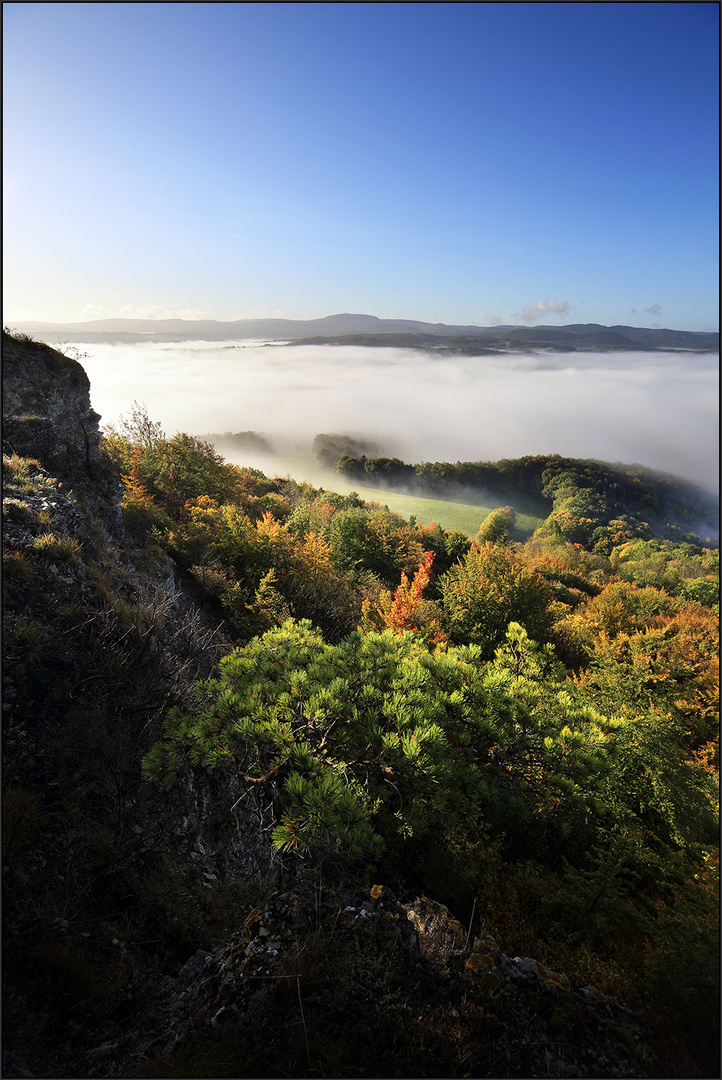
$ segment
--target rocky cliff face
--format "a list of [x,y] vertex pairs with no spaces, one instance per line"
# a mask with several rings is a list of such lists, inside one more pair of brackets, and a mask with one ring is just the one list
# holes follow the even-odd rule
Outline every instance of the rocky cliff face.
[[[3,930],[9,991],[4,1030],[6,1075],[93,1075],[93,1065],[76,1057],[99,1022],[101,1028],[139,986],[152,987],[159,968],[181,964],[193,948],[209,938],[195,912],[195,897],[203,907],[205,884],[237,867],[239,841],[233,829],[217,828],[208,782],[191,780],[168,797],[140,782],[140,764],[169,705],[189,703],[196,678],[210,674],[218,657],[214,622],[187,596],[171,562],[160,548],[135,549],[121,517],[122,484],[99,450],[99,417],[91,407],[88,378],[79,363],[43,345],[5,334],[3,364]],[[133,974],[113,944],[132,923],[149,945],[131,948]],[[65,1025],[69,1044],[58,1033]]]
[[80,363],[42,343],[23,340],[4,333],[3,340],[3,438],[11,449],[20,455],[38,457],[61,478],[91,473],[99,461],[99,415],[91,408],[89,380]]
[[173,704],[192,709],[195,678],[212,672],[222,646],[213,622],[185,595],[173,566],[161,550],[135,550],[119,519],[119,479],[108,474],[98,447],[98,417],[90,406],[88,379],[78,363],[42,345],[10,338],[6,343],[3,397],[6,441],[3,474],[4,535],[3,926],[5,950],[4,1076],[476,1075],[655,1076],[660,1068],[644,1026],[620,1005],[527,957],[516,957],[479,923],[465,928],[442,906],[424,898],[397,899],[385,887],[280,876],[266,835],[254,819],[233,820],[236,794],[196,771],[170,793],[140,780],[140,763]]

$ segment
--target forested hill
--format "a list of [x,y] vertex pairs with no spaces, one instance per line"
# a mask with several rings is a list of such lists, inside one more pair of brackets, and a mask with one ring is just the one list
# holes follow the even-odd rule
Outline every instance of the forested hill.
[[332,332],[299,338],[295,344],[319,344],[400,347],[457,355],[475,355],[504,352],[526,352],[540,350],[558,353],[575,352],[642,351],[678,350],[694,352],[711,352],[719,350],[719,334],[621,326],[607,327],[597,324],[546,327],[506,326],[478,328],[459,328],[445,327],[440,331],[433,328],[404,331],[399,329]]
[[574,324],[558,326],[460,326],[404,320],[380,319],[374,316],[345,313],[312,320],[257,319],[220,322],[213,320],[153,320],[113,319],[61,324],[30,322],[18,324],[18,330],[48,342],[60,339],[87,343],[102,342],[261,339],[323,344],[351,344],[429,348],[458,354],[543,349],[554,351],[633,351],[680,350],[696,352],[719,351],[719,334],[715,332],[692,332],[669,329],[622,326],[607,327],[597,324]]
[[119,425],[101,430],[84,369],[62,353],[16,334],[3,342],[3,1075],[8,1076],[718,1076],[719,1072],[718,550],[697,537],[645,535],[622,486],[607,492],[611,517],[594,521],[583,481],[599,486],[606,474],[572,461],[543,479],[551,517],[525,544],[513,543],[514,503],[501,504],[481,520],[475,537],[401,517],[383,506],[229,463],[207,442],[186,431],[171,436],[135,402]]
[[696,543],[716,544],[719,538],[719,497],[682,478],[637,465],[567,458],[560,455],[538,455],[497,461],[429,462],[413,465],[396,458],[367,455],[351,448],[347,436],[317,435],[313,445],[319,461],[334,467],[347,481],[434,497],[459,495],[480,491],[534,496],[546,500],[550,512],[544,532],[608,555],[614,546],[626,540],[656,537]]

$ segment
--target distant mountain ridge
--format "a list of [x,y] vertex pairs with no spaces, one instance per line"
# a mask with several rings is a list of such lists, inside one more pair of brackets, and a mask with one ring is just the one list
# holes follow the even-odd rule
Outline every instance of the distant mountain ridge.
[[16,329],[42,340],[54,342],[61,335],[80,343],[203,340],[213,341],[255,339],[333,344],[393,345],[458,348],[467,351],[478,346],[485,350],[510,351],[539,348],[561,351],[593,351],[616,350],[650,351],[675,349],[705,352],[719,350],[719,332],[696,332],[617,325],[609,327],[594,323],[557,326],[537,326],[503,325],[499,326],[453,325],[398,319],[381,319],[371,315],[343,313],[312,320],[258,319],[228,321],[167,319],[109,319],[70,323],[23,322]]

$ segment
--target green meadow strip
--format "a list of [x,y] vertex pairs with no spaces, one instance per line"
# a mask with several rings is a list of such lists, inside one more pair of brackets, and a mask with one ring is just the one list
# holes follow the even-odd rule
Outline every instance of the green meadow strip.
[[386,489],[351,484],[339,475],[323,468],[311,457],[276,458],[274,465],[282,475],[289,475],[299,482],[303,480],[331,491],[346,495],[353,490],[365,501],[378,503],[407,518],[415,514],[417,522],[427,525],[435,522],[448,531],[456,529],[473,539],[480,525],[493,509],[511,504],[516,512],[516,523],[511,532],[513,539],[523,542],[543,523],[547,516],[542,502],[527,495],[509,492],[481,493],[477,496],[469,494],[469,502],[421,497],[417,495],[397,493]]
[[523,513],[521,507],[534,502],[527,497],[510,493],[485,495],[475,503],[467,503],[401,494],[384,489],[361,487],[356,489],[361,498],[370,502],[378,502],[406,518],[415,515],[418,522],[427,525],[433,522],[440,525],[447,531],[457,529],[473,539],[481,524],[491,511],[501,506],[513,505],[517,513],[516,523],[512,532],[516,540],[526,539],[545,521],[545,516],[538,513]]

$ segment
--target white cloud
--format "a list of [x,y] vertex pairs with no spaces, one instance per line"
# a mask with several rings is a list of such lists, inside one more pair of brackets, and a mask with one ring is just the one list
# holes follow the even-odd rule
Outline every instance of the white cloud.
[[[660,315],[662,311],[661,304],[656,303],[643,310],[642,314],[647,314]],[[638,318],[640,312],[635,308],[631,308],[629,313]]]
[[546,301],[538,300],[536,304],[532,305],[527,304],[521,313],[513,313],[511,317],[516,320],[520,320],[528,324],[532,324],[550,314],[565,319],[571,310],[567,301],[550,298]]

